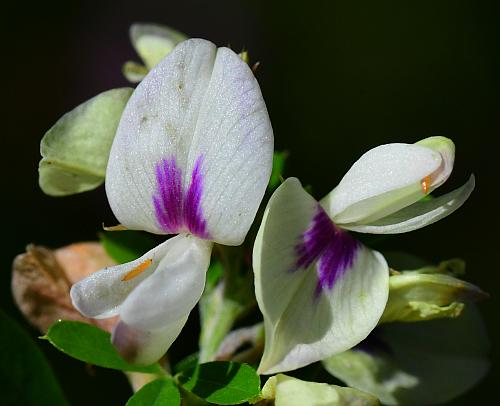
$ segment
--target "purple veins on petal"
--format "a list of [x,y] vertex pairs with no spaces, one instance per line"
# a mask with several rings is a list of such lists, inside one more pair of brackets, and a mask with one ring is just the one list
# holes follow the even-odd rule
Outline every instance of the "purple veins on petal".
[[177,166],[174,158],[170,159],[165,159],[156,165],[156,176],[158,188],[157,194],[153,196],[154,205],[157,218],[162,229],[167,232],[175,232],[182,224],[182,202],[183,198],[182,193],[182,175],[180,170]]
[[316,266],[318,281],[316,291],[317,295],[326,289],[332,289],[335,283],[353,263],[360,243],[348,233],[338,228],[334,224],[322,208],[318,205],[316,213],[309,227],[301,236],[301,240],[295,247],[297,258],[295,270],[300,269],[307,269],[316,261]]
[[208,236],[206,229],[206,221],[203,217],[201,204],[202,190],[202,177],[201,168],[202,158],[200,155],[195,164],[191,177],[191,182],[184,201],[184,220],[189,230],[196,235],[207,238]]
[[203,176],[201,172],[202,156],[197,159],[191,177],[191,182],[187,191],[183,191],[182,172],[178,166],[174,157],[161,160],[155,167],[155,174],[157,187],[155,192],[152,197],[153,203],[158,224],[163,231],[167,233],[176,233],[187,230],[193,234],[203,238],[208,238],[209,236],[206,230],[206,221],[203,216],[201,204],[203,181]]

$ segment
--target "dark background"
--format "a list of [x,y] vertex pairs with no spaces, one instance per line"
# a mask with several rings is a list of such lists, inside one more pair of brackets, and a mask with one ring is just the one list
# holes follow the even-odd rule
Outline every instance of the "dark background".
[[[299,176],[304,184],[311,184],[316,198],[324,195],[336,184],[353,162],[367,149],[387,142],[413,142],[431,135],[446,135],[455,141],[457,148],[455,172],[440,192],[446,192],[464,183],[472,171],[476,174],[477,186],[471,198],[458,212],[436,225],[386,241],[387,247],[411,251],[434,262],[458,256],[467,260],[467,278],[491,293],[492,299],[480,305],[492,340],[492,371],[482,383],[454,404],[483,404],[496,393],[499,328],[497,322],[499,283],[497,232],[498,220],[499,99],[499,10],[494,1],[342,1],[187,1],[78,1],[28,3],[19,1],[2,5],[2,88],[4,105],[1,167],[3,228],[0,282],[0,306],[15,318],[21,320],[10,296],[10,262],[30,242],[56,247],[76,241],[94,239],[103,221],[112,222],[103,189],[67,198],[46,197],[37,185],[40,137],[62,114],[103,90],[128,85],[120,73],[123,61],[137,59],[127,37],[129,24],[138,21],[165,23],[191,36],[209,39],[221,46],[230,44],[234,49],[249,48],[252,59],[262,62],[257,74],[268,107],[275,133],[277,149],[288,149],[291,154],[287,175]],[[121,404],[128,396],[126,379],[111,371],[97,370],[90,377],[82,364],[57,353],[44,342],[39,345],[46,352],[72,404]]]

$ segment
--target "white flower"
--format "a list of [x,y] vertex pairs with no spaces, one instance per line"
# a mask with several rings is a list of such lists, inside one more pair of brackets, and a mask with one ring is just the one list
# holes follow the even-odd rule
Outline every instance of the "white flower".
[[381,254],[365,247],[345,230],[374,233],[399,233],[414,230],[434,222],[456,210],[468,198],[474,186],[473,177],[462,187],[444,196],[427,200],[421,199],[444,182],[451,173],[454,157],[454,144],[444,137],[432,137],[413,144],[394,144],[382,145],[367,152],[350,169],[336,188],[319,203],[304,190],[296,178],[287,179],[276,191],[269,201],[254,247],[253,261],[257,302],[264,316],[266,344],[259,371],[268,374],[295,369],[349,349],[364,339],[377,324],[384,310],[388,296],[388,265]]
[[273,147],[273,134],[266,107],[257,82],[248,66],[229,48],[218,48],[206,40],[192,39],[181,43],[144,78],[132,95],[124,111],[112,146],[106,173],[106,191],[111,208],[121,224],[130,229],[144,230],[158,234],[178,234],[132,262],[101,270],[71,287],[71,296],[75,307],[88,317],[101,318],[119,315],[120,321],[113,331],[112,340],[121,353],[130,361],[145,364],[153,362],[160,358],[179,334],[190,312],[202,295],[213,242],[229,245],[238,245],[242,243],[253,220],[264,193],[271,171]]

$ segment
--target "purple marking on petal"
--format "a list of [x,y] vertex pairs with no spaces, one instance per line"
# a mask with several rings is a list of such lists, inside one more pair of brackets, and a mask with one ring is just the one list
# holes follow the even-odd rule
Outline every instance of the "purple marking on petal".
[[326,289],[332,289],[335,283],[353,263],[356,254],[361,244],[348,233],[338,228],[331,220],[322,208],[318,205],[316,213],[309,227],[301,236],[301,241],[295,247],[297,255],[296,267],[293,271],[300,269],[308,269],[313,263],[317,261],[316,267],[318,279],[316,291],[316,296]]
[[208,234],[206,230],[206,221],[203,217],[201,204],[202,190],[202,177],[201,170],[202,156],[200,156],[195,163],[191,178],[191,182],[185,197],[184,204],[184,221],[190,231],[194,234],[204,238],[209,238]]
[[209,234],[206,229],[206,221],[203,216],[201,202],[203,187],[203,176],[201,171],[202,159],[201,155],[196,162],[191,175],[191,183],[186,193],[183,189],[182,178],[182,170],[178,167],[174,157],[165,159],[156,164],[155,169],[157,188],[152,198],[156,216],[159,225],[162,230],[167,233],[178,233],[186,230],[199,237],[204,238],[209,238]]

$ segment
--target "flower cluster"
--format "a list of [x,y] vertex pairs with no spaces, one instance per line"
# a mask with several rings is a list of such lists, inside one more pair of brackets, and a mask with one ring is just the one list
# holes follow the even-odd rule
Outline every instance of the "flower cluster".
[[[459,316],[464,304],[459,300],[484,296],[480,290],[440,270],[397,272],[386,256],[362,243],[356,233],[399,234],[419,229],[450,215],[466,201],[475,187],[473,175],[462,187],[436,198],[429,195],[446,181],[453,170],[455,146],[449,138],[433,136],[412,144],[396,143],[377,146],[360,157],[331,192],[317,202],[294,177],[283,180],[270,197],[262,216],[257,212],[265,195],[273,165],[273,132],[262,93],[245,56],[201,39],[187,39],[181,34],[162,27],[135,25],[132,30],[132,39],[145,65],[129,62],[123,68],[128,80],[139,83],[135,89],[116,89],[102,94],[64,116],[43,138],[40,184],[47,193],[61,195],[84,191],[99,185],[104,179],[107,197],[120,228],[173,236],[133,261],[101,269],[71,286],[71,301],[83,316],[99,319],[119,316],[112,333],[112,342],[124,358],[133,363],[147,365],[159,360],[179,335],[189,315],[206,290],[206,277],[214,247],[241,246],[256,218],[260,221],[253,247],[252,263],[256,301],[264,322],[265,342],[258,373],[267,375],[290,371],[321,360],[330,373],[392,405],[399,401],[384,385],[366,384],[370,377],[353,376],[341,363],[348,357],[358,363],[358,354],[379,332],[381,323]],[[348,398],[372,404],[372,396],[353,393],[349,389],[315,386],[280,374],[269,380],[262,398],[282,399],[281,404],[293,404],[293,390],[324,391],[326,398]],[[89,140],[69,158],[67,152],[83,138]]]

